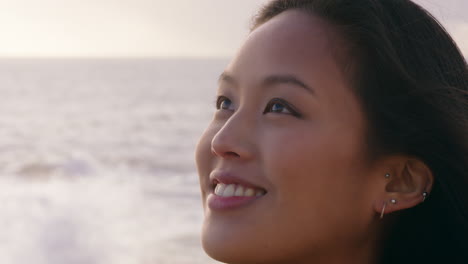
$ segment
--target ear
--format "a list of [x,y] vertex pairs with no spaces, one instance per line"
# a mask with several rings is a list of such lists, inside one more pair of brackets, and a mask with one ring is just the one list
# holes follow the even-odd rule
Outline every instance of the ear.
[[413,207],[424,201],[425,198],[424,193],[429,195],[433,185],[434,179],[432,172],[428,166],[422,161],[420,159],[401,156],[391,161],[388,172],[391,176],[385,177],[384,175],[380,176],[379,182],[380,190],[378,197],[374,204],[374,210],[380,214],[384,211],[384,214]]

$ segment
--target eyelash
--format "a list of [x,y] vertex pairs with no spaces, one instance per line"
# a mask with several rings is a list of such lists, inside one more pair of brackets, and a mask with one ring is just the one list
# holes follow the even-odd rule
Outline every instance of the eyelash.
[[282,113],[284,114],[288,114],[292,115],[296,117],[301,117],[301,116],[298,111],[295,110],[288,102],[283,99],[279,98],[273,98],[273,99],[269,101],[269,102],[265,108],[264,113],[270,112],[274,113],[278,113],[282,114],[279,112],[275,112],[271,110],[272,106],[276,104],[282,105],[289,113]]
[[[273,111],[271,111],[271,107],[276,104],[280,104],[280,105],[284,106],[285,109],[291,113],[289,114],[297,117],[301,117],[301,116],[298,111],[295,110],[288,102],[283,99],[279,98],[273,98],[273,99],[269,101],[266,107],[265,106],[264,114],[269,112],[276,113]],[[218,96],[216,100],[216,109],[218,110],[222,110],[221,106],[225,99],[226,100],[232,101],[230,99],[224,96]],[[278,113],[281,114],[288,114],[290,113]],[[223,109],[226,110],[228,109]]]

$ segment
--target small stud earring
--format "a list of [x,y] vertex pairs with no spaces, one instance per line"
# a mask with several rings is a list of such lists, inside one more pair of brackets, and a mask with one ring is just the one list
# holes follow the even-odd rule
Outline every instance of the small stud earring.
[[424,202],[428,194],[427,192],[423,192],[422,194],[423,198],[423,201],[421,202]]
[[392,204],[396,204],[397,203],[396,199],[392,199],[390,201]]
[[388,178],[386,179],[390,178],[391,175],[388,173],[386,173],[385,176],[385,178]]

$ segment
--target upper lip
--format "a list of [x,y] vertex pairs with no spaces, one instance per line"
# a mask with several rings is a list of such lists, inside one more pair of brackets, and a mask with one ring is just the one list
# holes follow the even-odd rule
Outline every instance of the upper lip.
[[266,190],[265,188],[252,181],[251,179],[247,179],[231,172],[223,171],[215,171],[217,170],[211,172],[210,175],[210,186],[211,186],[213,190],[217,183],[230,184],[239,184],[244,186],[247,187],[258,189]]

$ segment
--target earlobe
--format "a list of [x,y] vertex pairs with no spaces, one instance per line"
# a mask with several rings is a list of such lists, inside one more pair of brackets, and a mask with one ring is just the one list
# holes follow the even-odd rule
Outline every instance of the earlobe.
[[382,179],[384,188],[379,200],[380,201],[376,201],[374,210],[380,214],[382,219],[385,214],[413,207],[425,201],[429,195],[434,181],[433,175],[431,170],[425,163],[418,159],[410,158],[405,158],[393,166],[392,173],[386,173]]

